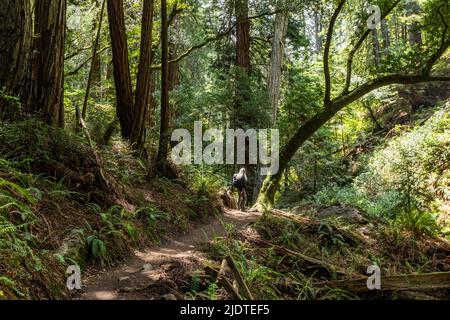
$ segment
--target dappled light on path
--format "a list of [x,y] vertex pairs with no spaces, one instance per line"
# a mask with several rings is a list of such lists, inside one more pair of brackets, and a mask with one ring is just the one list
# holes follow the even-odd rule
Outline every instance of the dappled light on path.
[[[199,226],[180,236],[169,239],[159,246],[154,246],[137,250],[116,267],[100,270],[89,270],[87,277],[83,281],[82,293],[73,298],[91,300],[140,299],[154,299],[160,295],[158,283],[164,276],[166,271],[175,267],[174,263],[182,262],[191,259],[201,261],[205,258],[198,248],[201,244],[226,234],[224,224],[233,224],[237,229],[257,220],[260,214],[255,212],[244,212],[225,208],[223,214],[208,223]],[[153,296],[150,288],[155,285],[155,295]]]

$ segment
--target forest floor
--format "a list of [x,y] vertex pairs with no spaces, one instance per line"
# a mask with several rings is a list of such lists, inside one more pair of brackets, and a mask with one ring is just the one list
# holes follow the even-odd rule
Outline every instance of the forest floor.
[[222,216],[209,218],[205,223],[195,227],[182,235],[169,237],[161,244],[143,248],[136,250],[117,265],[106,268],[92,267],[87,270],[82,282],[82,290],[74,295],[73,299],[92,300],[122,300],[159,299],[167,294],[171,294],[169,287],[163,283],[168,280],[167,271],[183,264],[198,263],[205,260],[204,254],[200,248],[204,243],[226,234],[226,225],[231,223],[237,230],[257,220],[261,215],[256,212],[244,212],[224,207]]
[[[255,212],[243,212],[223,207],[223,214],[206,218],[182,234],[168,235],[159,245],[145,246],[132,252],[113,266],[102,268],[96,264],[87,268],[83,277],[82,289],[71,297],[76,300],[116,300],[229,299],[233,293],[232,289],[223,286],[219,279],[224,260],[233,260],[247,283],[252,283],[251,290],[254,297],[269,299],[279,298],[286,299],[437,299],[449,298],[450,290],[433,277],[449,278],[450,247],[448,242],[427,237],[415,238],[411,244],[409,237],[392,242],[383,230],[383,225],[375,221],[359,221],[361,217],[354,208],[342,207],[319,208],[318,215],[310,216],[289,211],[273,210],[268,216]],[[382,258],[383,273],[394,277],[385,277],[382,281],[388,291],[375,292],[349,287],[349,291],[332,288],[366,282],[365,268],[373,260]],[[408,290],[410,281],[420,276],[415,272],[416,266],[424,275],[424,283],[430,282],[429,286],[420,285],[418,290]],[[331,212],[340,214],[344,212],[352,221],[352,230],[346,228],[346,224],[325,216]],[[394,275],[409,274],[411,278],[397,279]],[[394,285],[400,290],[388,289],[392,281],[400,281]],[[337,276],[344,282],[330,281]],[[225,277],[232,278],[232,274],[225,271]]]
[[[8,209],[0,214],[0,245],[9,250],[0,250],[0,299],[173,299],[385,299],[450,298],[450,242],[443,237],[404,229],[390,223],[381,217],[370,215],[360,209],[339,202],[323,205],[307,202],[291,202],[279,210],[266,211],[263,215],[224,208],[231,204],[223,198],[220,185],[194,184],[192,177],[183,176],[175,181],[160,177],[148,179],[146,169],[119,140],[110,148],[95,150],[84,144],[79,138],[65,131],[44,126],[38,121],[31,119],[23,122],[3,124],[0,129],[0,193],[0,207]],[[401,292],[397,287],[379,292],[366,292],[367,268],[375,264],[380,267],[385,281],[398,281],[397,275],[402,275]],[[66,268],[74,264],[81,266],[83,286],[79,292],[71,293],[66,288],[67,275]],[[405,295],[411,279],[426,285],[420,288],[420,297],[416,291]]]

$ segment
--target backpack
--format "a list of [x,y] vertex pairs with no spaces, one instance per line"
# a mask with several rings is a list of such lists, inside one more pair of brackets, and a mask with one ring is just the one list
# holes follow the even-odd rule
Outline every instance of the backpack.
[[234,187],[240,190],[244,189],[246,184],[245,178],[241,177],[243,178],[239,179],[237,178],[238,174],[234,174],[232,180],[232,187]]

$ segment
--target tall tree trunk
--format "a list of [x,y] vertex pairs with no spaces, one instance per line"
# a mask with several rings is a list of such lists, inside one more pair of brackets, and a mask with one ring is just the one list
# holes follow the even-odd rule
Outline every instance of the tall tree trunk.
[[235,93],[235,126],[242,127],[249,124],[248,121],[248,116],[242,111],[244,103],[250,99],[250,91],[249,78],[251,71],[250,48],[250,22],[248,19],[248,0],[235,0],[236,28],[236,63],[237,69]]
[[5,89],[7,93],[18,96],[22,99],[26,98],[25,94],[27,90],[27,75],[29,68],[32,34],[32,25],[31,4],[30,0],[3,0],[0,10],[0,89]]
[[398,19],[398,15],[399,14],[395,13],[393,15],[394,30],[395,44],[396,48],[398,48],[400,44],[400,31],[401,25],[400,27]]
[[[101,55],[96,53],[97,54],[93,55],[92,62],[92,68],[93,72],[92,77],[92,86],[97,86],[100,84],[101,80],[101,66],[102,62],[101,59]],[[106,0],[102,0],[104,1],[101,4],[101,9],[100,7],[101,12],[99,21],[95,20],[93,27],[93,32],[95,32],[99,35],[98,37],[100,42],[100,37],[99,32],[101,33],[102,26],[103,22],[104,12],[106,5]],[[98,51],[98,43],[97,46],[97,50],[95,51]],[[99,6],[99,3],[97,3],[97,6]]]
[[151,92],[149,105],[148,110],[146,116],[144,120],[145,126],[149,131],[153,130],[156,124],[156,116],[155,112],[157,105],[157,101],[154,95],[156,87],[156,85],[157,73],[153,72],[152,77],[150,91]]
[[131,134],[133,122],[133,103],[132,86],[128,56],[128,50],[123,5],[123,0],[107,0],[107,5],[112,49],[115,87],[116,91],[116,107],[121,129],[122,138],[130,140]]
[[[408,37],[409,44],[412,46],[417,45],[421,45],[422,43],[422,37],[420,29],[420,27],[417,22],[413,21],[407,25]],[[420,7],[419,5],[416,1],[412,0],[408,2],[407,1],[406,8],[407,16],[411,16],[419,13],[420,11]]]
[[166,175],[169,169],[168,164],[169,122],[169,70],[169,65],[168,61],[169,57],[168,36],[168,27],[167,4],[167,0],[161,0],[161,43],[162,51],[161,64],[162,68],[161,77],[161,115],[160,132],[159,147],[157,159],[157,169],[159,173]]
[[[176,89],[179,84],[180,79],[179,76],[180,70],[180,66],[178,62],[174,62],[169,64],[169,73],[168,78],[169,93]],[[170,121],[169,126],[172,127],[174,126],[174,122],[178,117],[178,107],[175,103],[171,103],[169,107],[170,107],[170,116],[169,114]],[[174,41],[174,37],[171,37],[168,45],[169,47],[169,61],[174,59],[177,54],[176,45]],[[178,22],[175,16],[172,21],[173,21],[173,34],[176,34],[178,29]]]
[[386,56],[387,54],[391,44],[389,28],[387,23],[386,19],[382,19],[381,24],[381,34],[383,42],[383,47],[385,54]]
[[402,23],[402,42],[405,44],[407,44],[407,27],[406,23]]
[[249,123],[244,111],[242,111],[244,103],[250,99],[250,87],[248,80],[251,71],[250,50],[250,23],[248,20],[248,4],[247,0],[235,0],[236,28],[236,63],[237,69],[235,91],[235,96],[234,125],[238,127],[243,127]]
[[53,0],[36,0],[35,5],[35,38],[33,47],[32,88],[28,105],[28,111],[35,113],[40,113],[45,121],[49,124],[62,127],[64,124],[64,109],[63,98],[64,76],[64,49],[66,14],[66,0],[61,0],[57,1]]
[[143,150],[145,138],[145,125],[148,109],[152,101],[153,85],[152,87],[153,80],[152,73],[150,68],[153,56],[152,51],[152,37],[154,6],[154,0],[145,0],[143,6],[141,33],[140,54],[135,96],[133,97],[132,85],[128,55],[128,48],[124,17],[123,0],[108,0],[108,11],[113,57],[114,78],[116,91],[116,99],[117,115],[119,119],[121,129],[122,137],[130,141],[133,147],[140,150]]
[[[96,69],[100,68],[100,62],[98,52],[97,54],[100,38],[102,25],[105,5],[107,0],[103,0],[101,9],[99,19],[96,36],[93,47],[93,54],[91,62],[91,66],[84,99],[82,111],[82,118],[85,119],[86,117],[87,110],[91,87],[94,82],[94,78],[97,77],[98,79],[100,72]],[[97,81],[99,82],[99,78]]]
[[380,46],[379,42],[378,33],[377,29],[373,29],[371,33],[372,35],[372,44],[374,57],[374,61],[377,68],[380,66],[381,58]]
[[153,24],[154,4],[154,0],[144,0],[142,21],[141,46],[138,74],[137,79],[135,105],[133,126],[132,130],[131,141],[138,149],[142,149],[145,138],[145,121],[151,100],[153,91],[152,88],[152,81],[153,81],[151,68],[150,68],[152,60],[152,34]]
[[111,80],[113,79],[114,75],[114,69],[112,60],[107,63],[106,72],[106,79]]
[[270,104],[272,112],[272,123],[276,124],[280,94],[282,67],[284,56],[284,52],[285,40],[287,31],[289,15],[288,11],[284,11],[276,14],[274,30],[274,35],[272,41],[272,47],[270,67],[268,81],[268,91]]
[[318,55],[321,52],[323,43],[321,35],[322,29],[321,13],[318,10],[314,10],[313,17],[314,15],[314,28],[315,46],[315,50]]
[[[248,110],[247,102],[251,100],[251,88],[249,80],[251,73],[250,46],[250,22],[248,18],[249,9],[248,4],[248,0],[235,0],[236,30],[236,60],[237,72],[236,76],[234,122],[235,127],[245,129],[257,127],[257,118],[252,110]],[[245,167],[247,172],[248,180],[247,189],[248,201],[253,202],[255,197],[258,185],[257,166],[250,164],[250,152],[249,139],[245,140],[245,150],[236,150],[236,154],[240,152],[245,152]]]
[[93,57],[92,64],[93,73],[92,76],[92,86],[99,86],[101,81],[101,67],[102,63],[101,58],[101,54],[97,54]]
[[[169,92],[171,92],[176,89],[179,84],[180,79],[179,78],[179,63],[171,63],[169,66],[169,79],[168,83],[169,87]],[[170,121],[169,126],[172,127],[174,126],[174,122],[178,117],[178,107],[176,103],[171,103],[169,107],[170,107]],[[173,52],[174,48],[175,47],[171,46],[172,50],[170,50],[169,59],[170,60],[174,58],[175,58],[175,54]]]
[[310,137],[335,114],[325,111],[318,114],[301,126],[294,136],[289,141],[284,147],[280,153],[279,160],[279,169],[277,173],[270,175],[268,175],[264,181],[258,197],[257,204],[264,207],[270,207],[274,202],[275,194],[278,189],[281,178],[282,178],[283,172],[287,167],[290,161],[302,144]]
[[237,66],[239,67],[249,75],[251,71],[250,52],[250,22],[248,19],[248,0],[236,0],[235,6],[237,23],[236,27],[237,49]]

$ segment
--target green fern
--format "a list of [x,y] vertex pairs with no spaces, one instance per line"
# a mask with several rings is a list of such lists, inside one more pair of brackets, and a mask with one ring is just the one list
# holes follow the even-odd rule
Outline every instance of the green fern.
[[5,223],[0,223],[0,236],[2,236],[6,234],[12,234],[16,232],[17,228],[16,226],[10,223],[3,222]]
[[105,243],[105,242],[93,235],[86,237],[86,243],[89,249],[91,254],[96,258],[104,259],[107,255],[107,247]]

